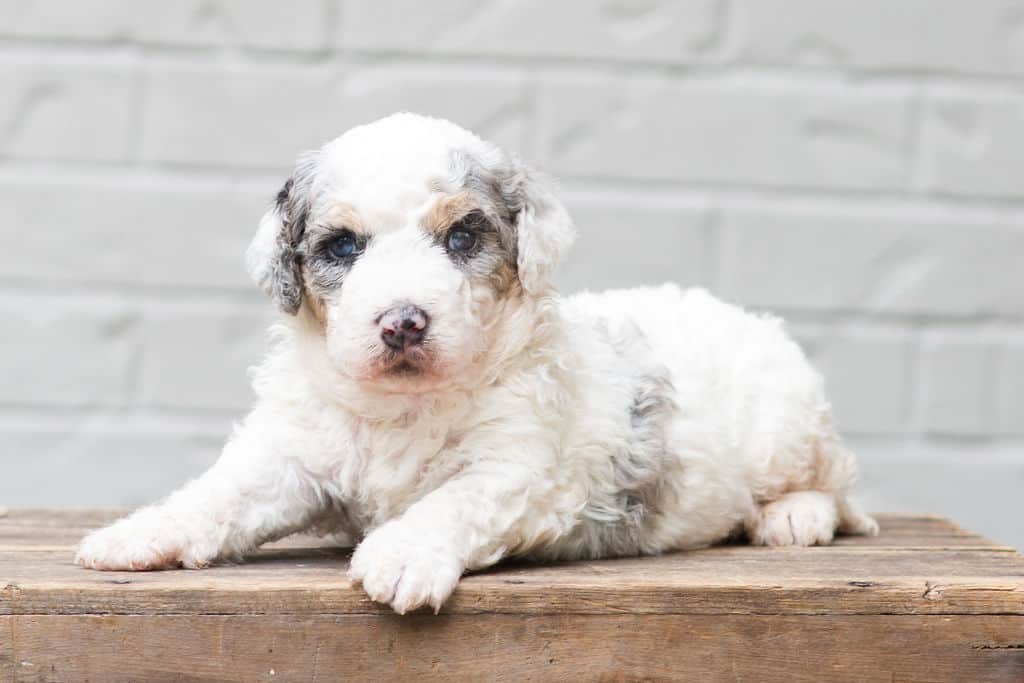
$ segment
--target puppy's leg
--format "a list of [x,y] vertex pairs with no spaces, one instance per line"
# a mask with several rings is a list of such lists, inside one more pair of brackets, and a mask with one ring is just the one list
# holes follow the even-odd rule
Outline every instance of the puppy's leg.
[[530,504],[527,499],[543,486],[543,481],[530,485],[532,474],[525,469],[506,464],[496,467],[469,468],[413,505],[401,516],[373,530],[357,548],[352,558],[349,575],[353,581],[359,582],[372,600],[390,604],[396,612],[401,613],[429,604],[437,611],[455,588],[464,570],[481,568],[499,561],[522,534],[522,521]]
[[828,544],[832,539],[840,521],[836,500],[832,493],[813,491],[800,491],[786,494],[771,502],[759,506],[747,523],[747,533],[752,543],[758,545],[781,546],[795,545],[804,546]]
[[236,558],[266,541],[286,535],[305,526],[322,507],[322,496],[310,479],[292,459],[278,456],[247,426],[227,444],[221,457],[211,469],[173,494],[162,503],[141,509],[107,527],[89,534],[80,544],[75,561],[85,567],[103,570],[146,570],[178,567],[199,568],[218,558]]

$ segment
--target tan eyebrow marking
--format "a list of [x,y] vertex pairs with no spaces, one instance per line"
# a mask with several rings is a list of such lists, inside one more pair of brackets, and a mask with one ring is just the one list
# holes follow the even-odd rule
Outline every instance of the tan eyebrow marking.
[[421,222],[422,227],[431,234],[439,236],[444,234],[451,225],[472,211],[479,208],[469,192],[461,192],[457,194],[443,196],[427,211]]
[[325,213],[323,222],[335,229],[345,228],[356,233],[365,234],[366,230],[359,213],[352,205],[343,202],[339,202],[335,204]]

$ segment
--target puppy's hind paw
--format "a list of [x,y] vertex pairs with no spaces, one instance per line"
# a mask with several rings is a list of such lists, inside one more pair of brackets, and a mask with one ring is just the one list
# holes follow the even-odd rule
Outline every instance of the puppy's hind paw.
[[753,521],[748,524],[748,534],[752,543],[757,545],[778,546],[801,546],[822,545],[830,543],[834,536],[838,523],[838,514],[834,498],[830,494],[812,491],[790,493],[762,506]]

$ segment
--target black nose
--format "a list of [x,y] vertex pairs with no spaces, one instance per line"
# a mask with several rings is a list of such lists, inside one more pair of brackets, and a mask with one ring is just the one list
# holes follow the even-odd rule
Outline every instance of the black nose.
[[429,321],[428,315],[421,309],[412,305],[403,305],[389,310],[382,315],[380,319],[381,337],[386,345],[395,350],[401,350],[420,343],[424,337]]

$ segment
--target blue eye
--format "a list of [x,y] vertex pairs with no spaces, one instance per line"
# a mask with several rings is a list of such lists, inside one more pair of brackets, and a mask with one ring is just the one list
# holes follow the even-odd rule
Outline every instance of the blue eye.
[[447,240],[447,247],[450,251],[464,253],[471,251],[477,245],[477,235],[466,230],[453,230],[448,233]]
[[347,259],[356,255],[362,251],[365,245],[361,240],[356,237],[353,233],[346,231],[333,239],[328,243],[327,248],[328,253],[334,258],[339,259]]

